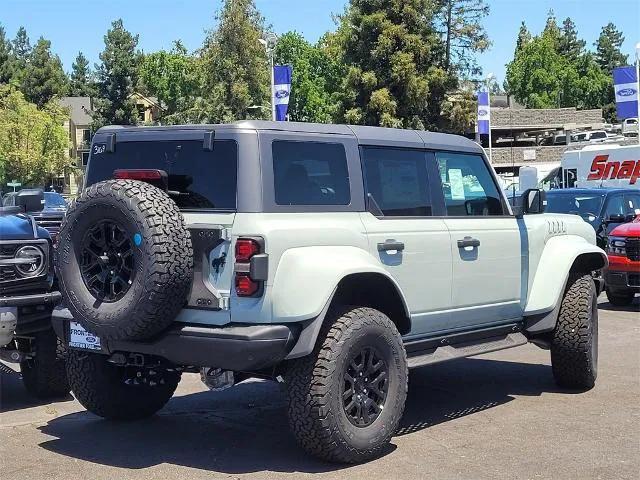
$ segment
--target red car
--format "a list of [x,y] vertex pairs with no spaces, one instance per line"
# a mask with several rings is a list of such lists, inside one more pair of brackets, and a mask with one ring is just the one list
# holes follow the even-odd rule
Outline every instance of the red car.
[[612,305],[622,306],[631,304],[636,293],[640,292],[640,215],[638,215],[633,222],[620,225],[610,232],[607,242],[607,252],[610,264],[604,273],[607,297]]

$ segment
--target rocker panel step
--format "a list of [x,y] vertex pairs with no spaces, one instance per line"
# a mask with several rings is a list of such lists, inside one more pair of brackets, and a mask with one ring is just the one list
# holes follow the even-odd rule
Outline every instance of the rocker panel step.
[[431,349],[409,353],[408,364],[409,368],[432,364],[455,359],[468,357],[524,345],[528,343],[528,339],[520,332],[514,332],[492,337],[483,338],[475,340],[448,345],[439,346]]

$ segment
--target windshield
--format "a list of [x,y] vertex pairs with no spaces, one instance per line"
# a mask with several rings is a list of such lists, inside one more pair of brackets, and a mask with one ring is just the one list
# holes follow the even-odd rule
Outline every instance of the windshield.
[[547,205],[545,211],[551,213],[555,213],[574,214],[579,215],[584,219],[590,223],[594,223],[600,213],[604,201],[605,195],[596,193],[592,194],[560,193],[561,194],[547,194]]
[[45,203],[45,207],[51,208],[52,207],[66,207],[66,203],[64,199],[60,194],[52,192],[44,192]]

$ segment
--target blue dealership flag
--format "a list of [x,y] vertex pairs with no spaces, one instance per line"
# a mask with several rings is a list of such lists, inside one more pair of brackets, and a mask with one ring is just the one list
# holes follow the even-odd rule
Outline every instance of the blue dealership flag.
[[614,68],[613,73],[614,86],[617,115],[618,119],[622,119],[638,117],[638,87],[635,68],[632,66]]
[[292,67],[289,65],[274,65],[274,71],[273,102],[275,106],[275,119],[278,121],[285,121],[287,113],[291,89]]
[[483,134],[490,134],[490,111],[489,92],[478,92],[478,109],[477,113],[478,129],[478,133]]

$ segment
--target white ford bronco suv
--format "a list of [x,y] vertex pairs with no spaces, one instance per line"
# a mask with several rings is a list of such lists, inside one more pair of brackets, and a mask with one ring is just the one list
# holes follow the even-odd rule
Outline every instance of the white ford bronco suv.
[[522,211],[513,213],[480,146],[462,137],[436,133],[356,126],[246,121],[228,125],[100,128],[93,140],[84,189],[63,222],[56,251],[56,271],[65,306],[54,311],[54,328],[69,346],[68,377],[75,396],[90,411],[110,419],[134,419],[154,414],[171,398],[183,372],[200,372],[206,384],[217,390],[251,377],[275,379],[286,385],[290,426],[297,440],[309,453],[334,462],[359,462],[374,457],[390,440],[403,413],[410,368],[532,343],[550,350],[553,375],[560,386],[585,390],[594,386],[597,372],[597,297],[602,287],[597,272],[607,264],[606,254],[595,245],[595,231],[578,216],[544,214],[544,193],[533,189],[524,195]]

